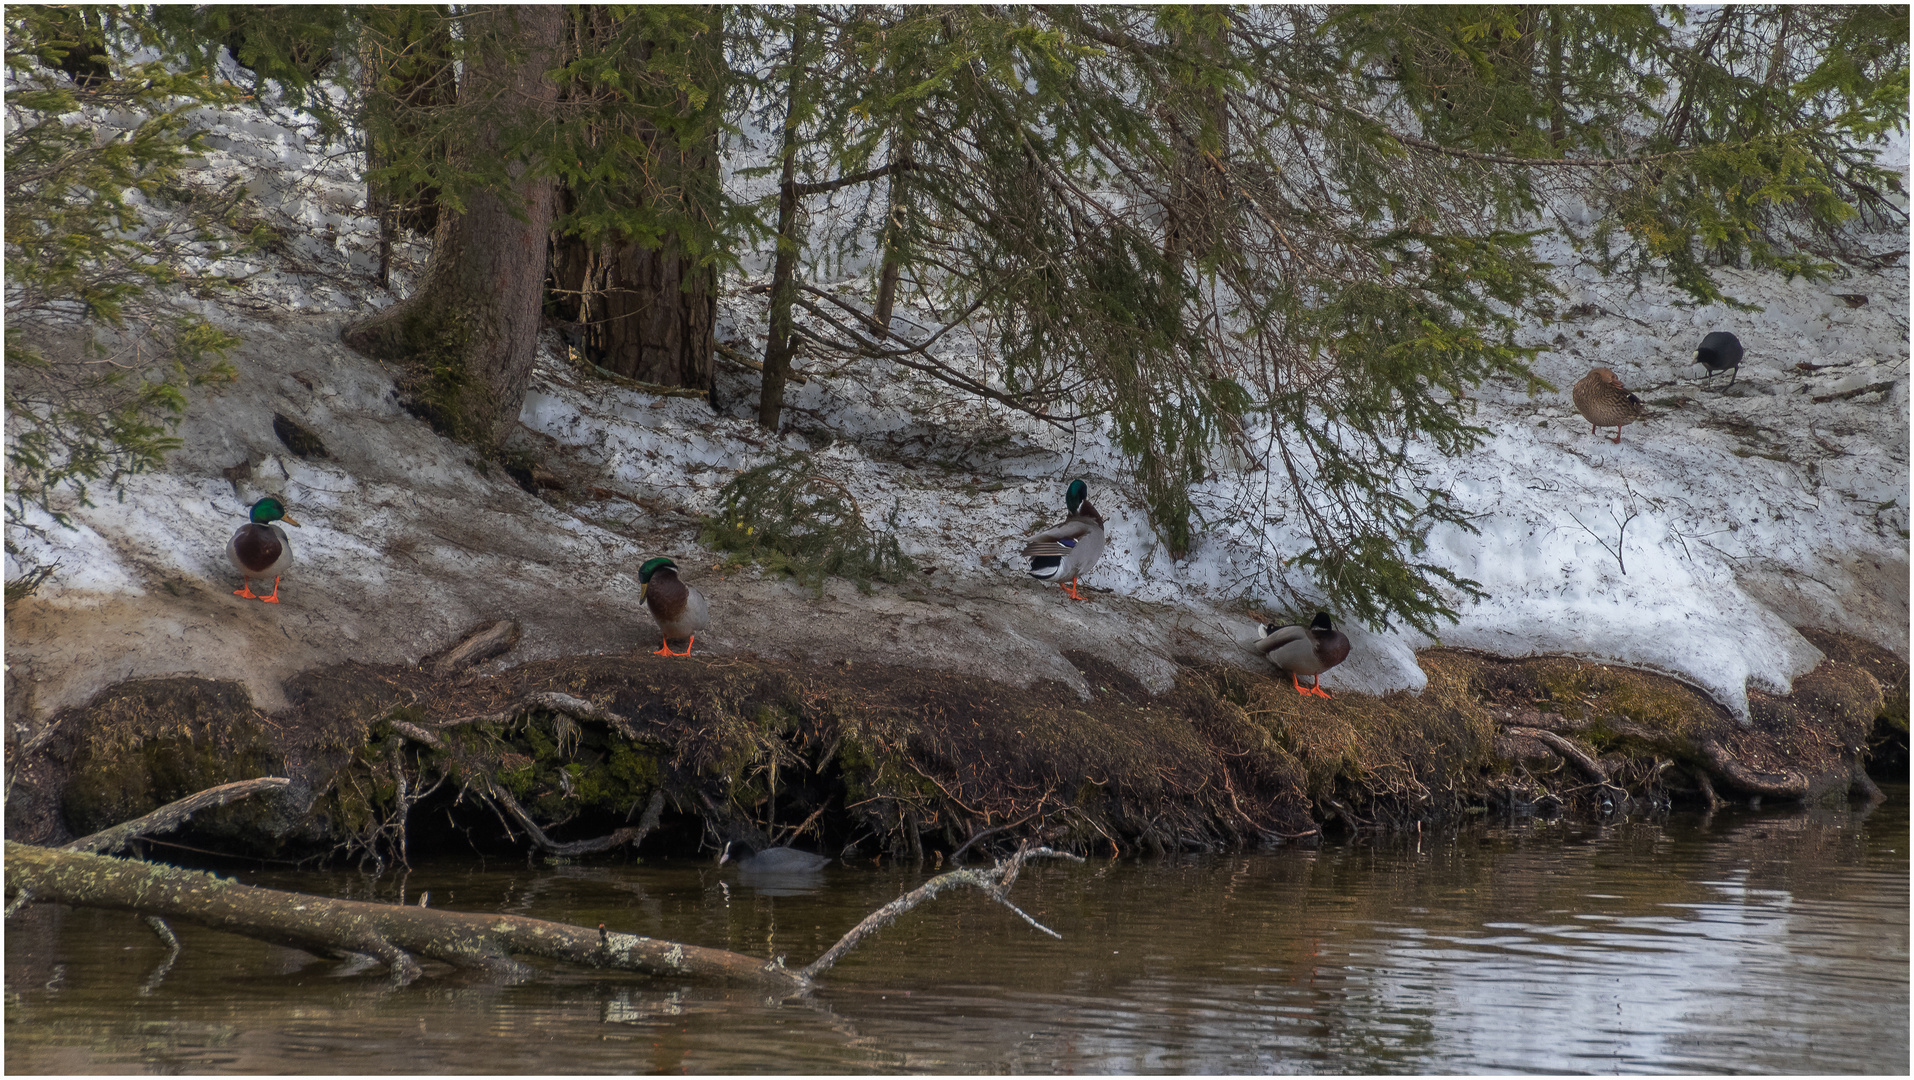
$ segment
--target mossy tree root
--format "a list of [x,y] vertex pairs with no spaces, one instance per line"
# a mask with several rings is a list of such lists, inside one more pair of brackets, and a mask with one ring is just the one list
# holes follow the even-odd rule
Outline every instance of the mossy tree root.
[[[1672,733],[1655,731],[1612,716],[1600,722],[1602,730],[1686,761],[1703,785],[1704,798],[1712,806],[1718,799],[1709,780],[1720,781],[1746,794],[1780,798],[1807,799],[1813,790],[1810,778],[1796,769],[1764,774],[1746,766],[1715,739],[1685,740]],[[1535,737],[1559,753],[1597,784],[1613,785],[1594,755],[1560,733],[1580,734],[1596,726],[1595,721],[1566,719],[1537,712],[1516,717],[1517,723],[1502,723],[1503,729],[1511,734]]]

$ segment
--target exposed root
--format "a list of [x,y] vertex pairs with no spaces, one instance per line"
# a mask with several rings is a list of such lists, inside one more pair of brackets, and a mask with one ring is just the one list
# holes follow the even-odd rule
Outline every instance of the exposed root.
[[263,792],[284,790],[292,784],[288,778],[264,777],[220,785],[167,804],[139,818],[64,844],[65,850],[106,853],[117,851],[133,840],[152,833],[169,831],[187,822],[198,811],[220,806]]

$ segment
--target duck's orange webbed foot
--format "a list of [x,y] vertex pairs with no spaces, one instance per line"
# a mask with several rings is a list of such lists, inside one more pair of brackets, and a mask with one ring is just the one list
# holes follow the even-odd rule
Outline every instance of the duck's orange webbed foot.
[[257,595],[250,590],[250,579],[244,579],[241,590],[235,590],[233,594],[245,598],[260,599]]
[[686,650],[682,653],[672,653],[667,655],[686,657],[691,655],[693,647],[695,643],[695,634],[688,637]]
[[1313,695],[1327,700],[1331,700],[1331,696],[1319,686],[1319,676],[1317,682],[1306,692]]
[[668,639],[661,637],[661,649],[653,651],[652,655],[669,656],[674,655],[669,648]]
[[270,596],[258,598],[265,603],[278,603],[280,602],[277,596],[277,591],[280,579],[276,577],[273,591]]
[[1079,601],[1088,599],[1080,595],[1077,590],[1077,579],[1073,578],[1068,589],[1064,593],[1071,598]]

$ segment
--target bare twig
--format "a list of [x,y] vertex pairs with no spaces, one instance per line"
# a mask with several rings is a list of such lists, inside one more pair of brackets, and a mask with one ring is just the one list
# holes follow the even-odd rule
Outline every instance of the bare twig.
[[1044,847],[1032,848],[1026,845],[1008,860],[988,869],[956,870],[935,877],[869,915],[811,964],[796,974],[805,980],[814,979],[832,966],[846,953],[867,937],[893,922],[899,916],[955,886],[966,885],[977,888],[1016,913],[1032,926],[1054,937],[1061,937],[1009,902],[1006,894],[1015,881],[1025,861],[1031,858],[1059,858],[1082,862],[1082,857]]

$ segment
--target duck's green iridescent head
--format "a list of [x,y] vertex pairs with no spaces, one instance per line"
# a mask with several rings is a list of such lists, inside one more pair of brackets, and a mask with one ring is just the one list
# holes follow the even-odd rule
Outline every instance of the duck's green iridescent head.
[[298,526],[299,522],[287,516],[283,503],[276,497],[268,496],[262,498],[252,505],[250,515],[251,523],[265,525],[277,520],[283,520],[288,524]]
[[1079,478],[1072,481],[1067,488],[1066,497],[1066,504],[1069,512],[1075,514],[1078,508],[1087,498],[1087,486],[1084,480]]
[[640,571],[640,579],[641,585],[648,585],[655,572],[661,569],[669,569],[676,571],[677,567],[674,561],[667,557],[655,557],[642,564]]

